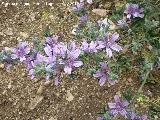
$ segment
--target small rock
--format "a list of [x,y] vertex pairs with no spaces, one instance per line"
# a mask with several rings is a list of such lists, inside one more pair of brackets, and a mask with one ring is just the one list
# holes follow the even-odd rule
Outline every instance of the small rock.
[[107,15],[107,11],[104,9],[93,9],[92,12],[102,17],[105,17]]
[[6,35],[13,35],[13,29],[12,28],[8,28],[5,32]]
[[25,39],[29,37],[27,33],[25,32],[20,32],[20,36]]
[[134,80],[132,78],[128,78],[128,81],[131,82]]
[[70,92],[71,91],[67,91],[66,98],[66,100],[70,102],[71,101],[75,98],[74,97]]
[[2,45],[6,44],[6,41],[2,41]]
[[50,85],[51,84],[51,80],[50,82],[49,80],[45,82],[44,85],[46,87]]
[[22,73],[22,77],[24,77],[26,74],[27,73]]
[[57,118],[56,117],[52,117],[48,120],[57,120]]
[[0,64],[0,68],[3,69],[5,67],[4,64]]
[[34,82],[36,83],[40,80],[38,78],[34,78]]
[[40,104],[40,101],[41,103],[44,97],[42,96],[36,96],[31,102],[29,106],[30,111],[31,110],[35,109],[38,104]]
[[35,19],[35,14],[33,13],[30,14],[31,21],[34,21]]
[[42,84],[37,91],[37,94],[41,95],[43,92],[45,88]]
[[36,120],[40,120],[40,118],[36,118],[38,119],[34,119]]
[[12,86],[11,83],[9,83],[8,88],[9,89],[11,89]]

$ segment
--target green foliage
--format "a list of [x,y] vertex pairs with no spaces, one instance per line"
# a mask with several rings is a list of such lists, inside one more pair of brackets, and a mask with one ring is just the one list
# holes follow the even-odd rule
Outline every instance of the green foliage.
[[37,51],[43,51],[44,47],[41,41],[36,37],[34,38],[33,39],[34,49]]
[[160,97],[156,98],[155,100],[155,98],[150,100],[148,104],[149,104],[149,114],[150,118],[155,118],[155,116],[160,117]]
[[40,75],[45,73],[45,65],[42,63],[35,65],[34,69],[35,73],[35,74]]
[[47,37],[51,37],[53,35],[50,31],[49,26],[46,26],[43,31],[44,32],[44,36]]
[[132,92],[130,87],[124,91],[123,94],[122,94],[125,99],[130,102],[132,99]]

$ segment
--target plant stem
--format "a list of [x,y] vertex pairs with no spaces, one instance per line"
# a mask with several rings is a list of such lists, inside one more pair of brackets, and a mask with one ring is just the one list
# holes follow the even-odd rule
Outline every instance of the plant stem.
[[146,82],[149,74],[151,72],[149,71],[148,71],[145,76],[143,81],[139,89],[138,88],[138,92],[139,94],[142,90],[142,89]]
[[132,103],[135,98],[136,98],[137,94],[141,92],[143,87],[145,84],[147,80],[148,76],[150,72],[150,70],[148,70],[141,85],[137,92],[133,97],[133,98],[130,103]]

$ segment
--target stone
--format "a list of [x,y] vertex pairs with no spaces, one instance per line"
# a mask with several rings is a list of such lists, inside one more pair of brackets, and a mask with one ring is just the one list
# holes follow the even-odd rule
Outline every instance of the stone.
[[107,15],[107,11],[104,9],[94,9],[91,11],[97,15],[102,16],[100,17],[105,17]]
[[6,35],[13,35],[13,29],[12,28],[8,28],[5,32]]
[[42,85],[38,88],[37,93],[37,94],[41,95],[43,92],[45,88],[46,87]]
[[74,97],[70,92],[71,91],[67,91],[66,98],[66,100],[70,102],[71,101],[75,98]]
[[42,101],[44,97],[42,96],[36,96],[31,102],[29,106],[29,109],[32,110],[36,108],[38,104],[40,104]]

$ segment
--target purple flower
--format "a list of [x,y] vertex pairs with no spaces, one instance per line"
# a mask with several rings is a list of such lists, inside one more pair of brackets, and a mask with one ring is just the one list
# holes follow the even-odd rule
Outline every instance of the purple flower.
[[136,115],[135,111],[134,113],[133,111],[131,114],[131,120],[147,120],[147,116],[146,115],[140,116]]
[[128,26],[126,18],[124,18],[122,19],[117,21],[117,25],[121,27],[121,28],[126,27]]
[[25,59],[26,61],[26,55],[30,52],[30,48],[28,48],[26,42],[21,42],[18,44],[18,48],[13,48],[12,50],[13,54],[11,55],[12,59],[16,59],[19,58],[22,63]]
[[87,21],[88,17],[87,15],[84,15],[80,17],[80,21],[81,23],[85,23]]
[[75,43],[73,41],[70,45],[68,50],[67,51],[67,56],[66,60],[62,60],[60,63],[60,64],[64,64],[65,65],[64,68],[65,73],[70,74],[71,74],[72,68],[75,67],[79,67],[83,65],[83,62],[81,61],[77,61],[78,56],[80,55],[81,51],[80,49],[75,47]]
[[95,120],[105,120],[105,118],[103,117],[97,117],[97,119]]
[[35,76],[35,72],[34,69],[30,69],[28,75],[32,77],[31,78],[32,80]]
[[117,116],[119,114],[125,117],[126,119],[127,117],[127,113],[126,108],[129,104],[128,101],[125,100],[125,101],[120,100],[119,96],[117,95],[114,96],[115,103],[108,103],[109,109],[110,107],[110,112],[113,116]]
[[[115,84],[115,82],[113,80],[109,80],[108,75],[109,69],[107,63],[100,63],[101,65],[101,70],[97,71],[96,74],[95,74],[92,76],[96,77],[100,78],[99,82],[100,86],[102,86],[106,83],[107,79],[111,85]],[[111,82],[113,81],[113,83]]]
[[64,57],[65,57],[67,50],[67,45],[66,45],[63,43],[59,43],[53,47],[52,50],[54,56],[55,54],[56,58],[57,56]]
[[78,3],[80,2],[75,2],[75,7],[72,7],[72,10],[76,12],[80,12],[83,8],[84,4],[83,2]]
[[[55,64],[50,64],[45,67],[46,69],[47,74],[46,75],[46,80],[49,80],[50,76],[51,75],[47,73],[50,73],[48,72],[53,73],[53,76],[55,76],[55,78],[54,82],[56,86],[58,86],[60,82],[60,78],[61,70],[59,66]],[[52,72],[52,70],[53,70],[53,71]]]
[[45,39],[45,43],[52,47],[54,47],[55,43],[56,45],[58,41],[58,37],[59,36],[55,35],[51,37],[46,37]]
[[47,57],[41,55],[39,56],[38,57],[45,62],[49,64],[53,63],[54,61],[55,63],[56,57],[54,53],[53,54],[53,49],[48,45],[44,48],[45,54],[46,52]]
[[143,18],[144,16],[143,11],[145,10],[142,8],[140,8],[138,4],[127,3],[126,6],[126,8],[124,12],[125,13],[127,14],[127,18],[131,19],[129,18],[134,17],[132,18],[138,17]]
[[39,64],[40,63],[45,61],[46,60],[45,56],[42,55],[38,52],[34,51],[33,54],[24,61],[23,62],[27,67],[28,75],[32,77],[31,78],[32,80],[35,76],[35,70],[34,69],[35,65]]
[[92,41],[89,43],[88,43],[85,41],[83,41],[82,44],[81,49],[82,47],[82,50],[86,52],[91,53],[97,52],[97,42]]
[[27,70],[33,69],[34,65],[33,67],[32,61],[33,63],[36,59],[37,57],[37,53],[39,52],[32,52],[34,53],[23,62],[27,67]]
[[118,39],[119,35],[118,33],[114,33],[110,38],[109,33],[106,33],[105,36],[105,41],[104,42],[102,41],[98,41],[99,45],[97,48],[100,49],[105,48],[106,50],[107,56],[112,57],[112,49],[118,52],[123,49],[122,48],[122,47],[116,43],[114,42]]

